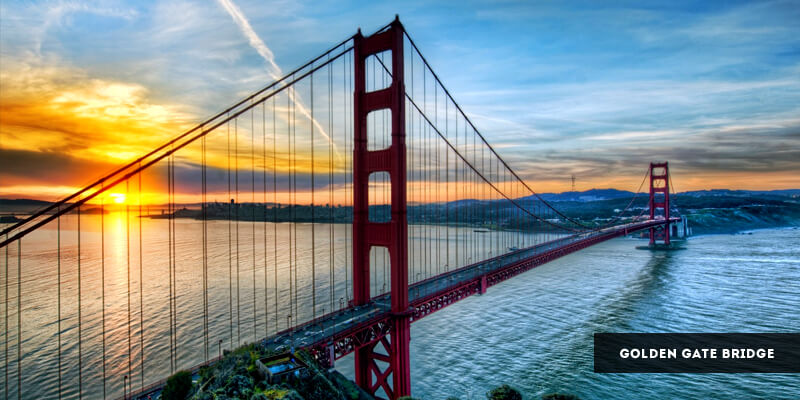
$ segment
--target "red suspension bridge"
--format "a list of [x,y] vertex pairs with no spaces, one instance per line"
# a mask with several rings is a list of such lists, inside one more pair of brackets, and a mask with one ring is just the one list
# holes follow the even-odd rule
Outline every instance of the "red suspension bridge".
[[[423,317],[539,265],[603,241],[641,231],[649,231],[650,243],[670,243],[670,185],[668,163],[651,163],[644,180],[626,207],[601,225],[569,217],[539,196],[488,143],[444,86],[398,19],[371,35],[356,34],[306,64],[150,152],[0,231],[2,307],[2,391],[5,398],[98,398],[146,395],[174,371],[216,362],[222,350],[251,342],[307,348],[325,366],[353,352],[357,384],[372,394],[393,399],[410,394],[409,326]],[[637,197],[649,176],[649,196]]]

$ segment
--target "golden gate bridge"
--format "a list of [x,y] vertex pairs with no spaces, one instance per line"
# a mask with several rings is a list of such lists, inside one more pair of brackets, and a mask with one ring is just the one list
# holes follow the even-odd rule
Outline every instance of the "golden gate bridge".
[[[145,397],[162,386],[166,375],[215,363],[223,350],[247,343],[282,344],[307,349],[323,366],[354,353],[356,383],[370,393],[394,399],[411,393],[409,350],[410,325],[429,314],[541,264],[604,241],[640,231],[649,231],[650,243],[670,243],[670,176],[667,162],[651,163],[633,199],[612,218],[600,224],[569,217],[536,193],[489,144],[448,91],[398,19],[370,35],[355,34],[290,73],[144,155],[0,231],[3,315],[2,378],[4,398],[52,397],[67,398]],[[648,177],[650,185],[646,207],[632,207]]]

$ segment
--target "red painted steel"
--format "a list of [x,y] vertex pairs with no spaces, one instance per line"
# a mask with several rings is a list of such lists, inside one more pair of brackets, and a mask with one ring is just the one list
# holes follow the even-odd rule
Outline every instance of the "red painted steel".
[[[670,245],[670,234],[669,223],[670,219],[669,188],[669,176],[668,161],[661,163],[650,163],[650,171],[649,212],[650,220],[654,220],[658,216],[663,216],[664,222],[663,226],[650,228],[649,232],[650,236],[650,245],[655,244],[657,240],[663,240],[664,244]],[[661,202],[655,197],[659,193],[664,195]],[[660,209],[664,212],[660,214],[656,211]]]
[[[354,159],[353,164],[354,190],[353,251],[353,296],[355,305],[363,305],[370,301],[370,250],[374,245],[388,248],[391,268],[391,306],[390,341],[371,342],[356,348],[355,365],[356,383],[372,394],[381,388],[392,398],[410,395],[410,369],[408,344],[410,339],[410,325],[408,309],[408,281],[406,177],[405,114],[405,98],[403,52],[404,30],[397,18],[386,30],[365,38],[359,32],[354,38]],[[371,173],[388,171],[391,183],[391,220],[387,223],[369,222],[368,181]],[[392,122],[391,145],[388,149],[377,151],[368,151],[367,116],[371,111],[390,109]],[[366,93],[366,57],[389,50],[392,58],[392,82],[388,88]],[[374,350],[378,343],[382,344],[389,357],[384,356]],[[385,368],[378,368],[378,361],[388,364]]]
[[[509,265],[498,270],[487,273],[466,281],[455,283],[447,288],[414,301],[410,306],[410,322],[415,322],[426,316],[431,314],[474,294],[484,293],[488,287],[493,286],[543,264],[572,253],[599,243],[635,232],[663,225],[663,220],[641,222],[634,226],[617,229],[601,235],[591,237],[539,254]],[[386,313],[338,334],[329,339],[312,345],[312,350],[322,365],[329,365],[332,360],[327,360],[328,348],[333,342],[334,350],[334,358],[338,359],[362,347],[367,347],[366,353],[370,353],[382,336],[389,335],[392,331],[392,323],[393,319],[391,313]],[[672,218],[671,223],[678,220]]]

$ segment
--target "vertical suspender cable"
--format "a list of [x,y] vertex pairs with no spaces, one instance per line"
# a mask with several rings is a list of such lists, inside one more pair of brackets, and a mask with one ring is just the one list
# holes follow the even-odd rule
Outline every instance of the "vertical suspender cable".
[[[385,293],[387,290],[387,278],[389,274],[388,270],[389,266],[386,259],[387,251],[382,251],[381,253],[383,270],[383,283],[381,293]],[[386,141],[387,139],[386,112],[381,112],[381,148],[387,148]],[[385,207],[387,203],[387,197],[389,190],[387,190],[387,180],[388,174],[385,173],[380,175],[382,180],[381,185],[384,188],[381,191],[382,195],[381,208]],[[386,74],[381,70],[377,70],[381,72],[381,88],[386,87]],[[380,53],[381,62],[383,65],[383,60],[386,52]],[[391,218],[391,209],[388,214]],[[377,62],[377,57],[375,59]]]
[[[388,216],[391,219],[391,202],[389,198],[390,186],[390,178],[387,172],[382,175],[381,173],[383,190],[381,191],[383,196],[382,207],[389,207]],[[382,112],[381,114],[382,126],[381,133],[382,148],[386,148],[390,145],[386,145],[387,139],[391,142],[391,124],[389,121],[389,126],[387,130],[387,112]],[[389,286],[388,282],[390,278],[390,264],[387,260],[388,251],[382,251],[383,273],[383,287],[382,292],[385,293],[389,290]],[[386,79],[387,75],[383,70],[379,70],[381,73],[381,88],[387,87]],[[385,57],[386,52],[380,53],[381,64],[385,65],[383,61]],[[390,114],[388,118],[392,118]]]
[[[378,293],[377,270],[377,257],[376,253],[370,249],[370,255],[369,268],[372,275],[370,282],[370,297]],[[371,79],[372,86],[365,89],[368,91],[374,90],[376,86],[375,75],[375,64],[374,55],[369,57],[365,60],[365,64],[371,65],[371,70],[365,67],[365,73],[371,73],[372,81]],[[371,132],[374,140],[376,138],[375,134],[377,129],[377,118],[375,118],[375,114],[373,114],[372,123],[372,129],[368,128],[367,141],[368,151],[370,145],[372,142],[369,137],[369,132]],[[368,194],[372,199],[368,200],[367,211],[367,215],[369,220],[369,214],[370,205],[377,204],[377,191],[368,189]],[[368,186],[377,186],[376,177],[375,175],[368,175]],[[369,79],[365,78],[365,87],[369,83]],[[369,116],[367,116],[367,120],[369,121]]]
[[[477,240],[474,229],[471,229],[472,243],[472,252],[474,261],[478,261],[479,248],[476,244]],[[476,173],[472,172],[473,178],[471,185],[471,190],[472,198],[476,200],[478,199],[477,190],[478,181],[479,177]],[[476,135],[473,135],[473,142],[471,151],[472,155],[472,161],[473,165],[477,165],[476,139]],[[470,224],[471,226],[475,224],[475,218],[478,210],[475,209],[475,205],[480,203],[472,203],[470,208],[471,212]]]
[[[449,271],[450,263],[450,215],[449,211],[450,207],[450,195],[449,191],[450,185],[450,168],[449,155],[450,149],[445,147],[445,175],[446,179],[445,192],[445,212],[446,234],[446,270]],[[445,98],[445,135],[449,136],[449,102]],[[413,61],[413,54],[412,59]]]
[[78,393],[79,399],[82,399],[82,329],[81,294],[81,226],[80,228],[81,209],[80,204],[77,208],[77,280],[78,298],[77,302],[78,320],[78,385]]
[[[348,117],[350,110],[348,106],[349,104],[348,96],[349,92],[348,78],[348,72],[347,55],[343,60],[343,73],[342,92],[343,100],[342,102],[344,111],[343,116],[345,147],[346,155],[344,160],[345,164],[344,172],[345,183],[344,181],[345,198],[344,203],[346,207],[350,207],[349,197],[350,189],[348,182],[348,172],[350,172],[348,160],[348,156],[352,150],[349,145],[350,129],[349,131]],[[349,271],[350,267],[349,260],[349,252],[347,247],[349,234],[348,233],[349,229],[345,229],[345,239],[343,242],[343,250],[345,257],[345,298],[349,304],[350,295],[349,276]]]
[[234,119],[234,148],[235,200],[234,204],[235,216],[235,230],[236,252],[236,317],[237,339],[237,346],[241,346],[241,309],[240,278],[240,250],[239,233],[240,217],[239,213],[240,209],[239,190],[239,174],[238,151],[238,117]]
[[233,205],[233,199],[231,196],[231,125],[229,120],[225,125],[228,140],[228,144],[226,148],[228,163],[228,197],[225,201],[228,205],[228,314],[229,326],[228,337],[230,342],[230,346],[233,347],[233,229],[232,221]]
[[172,225],[172,274],[171,278],[172,282],[172,310],[173,320],[172,324],[173,332],[173,359],[174,365],[173,369],[176,370],[178,365],[177,354],[178,341],[177,334],[177,278],[177,250],[176,213],[177,209],[176,192],[176,169],[174,153],[171,157],[172,164],[171,175],[171,199],[170,203],[172,212],[171,211],[170,221]]
[[178,317],[177,310],[177,241],[177,232],[176,218],[175,214],[177,210],[176,189],[176,172],[175,157],[173,152],[172,159],[172,202],[171,200],[172,212],[171,218],[172,226],[172,253],[173,259],[172,282],[173,328],[173,341],[174,345],[173,350],[173,356],[175,365],[173,369],[177,370],[178,366],[178,352],[177,321]]
[[278,274],[277,251],[277,214],[278,210],[277,195],[277,142],[276,119],[276,100],[273,96],[272,103],[272,127],[273,139],[272,144],[273,152],[272,156],[273,162],[273,167],[272,174],[273,182],[272,186],[273,192],[273,203],[272,207],[273,213],[273,256],[274,278],[274,295],[275,311],[274,315],[275,319],[275,326],[276,332],[279,331],[278,318],[279,311],[278,308]]
[[[459,190],[461,183],[459,180],[459,160],[456,158],[453,165],[454,171],[454,181],[455,187],[454,200],[456,201],[455,212],[456,225],[455,238],[455,263],[454,267],[457,268],[461,266],[460,256],[461,238],[461,228],[460,230],[461,222],[461,211],[460,209],[463,203],[458,201],[459,199]],[[458,144],[458,114],[455,112],[454,124],[455,138],[454,142],[457,149]]]
[[[406,191],[411,193],[411,199],[407,203],[414,204],[416,197],[416,183],[414,179],[414,163],[413,118],[413,114],[406,114],[407,122],[407,144],[411,144],[406,156],[410,159],[407,163],[410,169],[411,176],[407,178],[407,182],[411,182],[412,189]],[[408,242],[408,251],[410,251],[411,277],[413,283],[418,279],[415,273],[416,268],[415,249],[413,239]],[[413,54],[409,57],[410,69],[410,83],[412,98],[414,93],[414,77]],[[413,207],[407,212],[407,218],[409,223],[413,223]],[[413,232],[414,226],[410,224],[408,228],[411,231],[410,238],[414,237]],[[407,169],[407,175],[409,173]]]
[[[297,195],[297,145],[296,141],[297,135],[296,101],[292,101],[292,136],[293,176],[293,198],[292,207],[293,212],[292,219],[293,237],[294,261],[293,265],[294,273],[294,279],[293,283],[294,289],[294,311],[293,326],[297,325],[300,318],[299,311],[298,291],[299,293],[298,278],[299,261],[298,254],[297,231],[297,215],[296,213],[298,204]],[[293,88],[291,93],[296,93]]]
[[313,73],[310,76],[310,143],[311,165],[311,249],[312,294],[312,319],[316,319],[316,254],[315,229],[316,225],[315,216],[315,180],[314,127],[314,85]]
[[[295,133],[296,125],[294,108],[294,104],[291,100],[291,96],[286,96],[289,103],[288,109],[290,113],[289,138],[290,148],[289,152],[291,180],[290,190],[291,206],[291,214],[290,239],[289,243],[290,247],[290,302],[295,321],[299,318],[297,311],[297,271],[296,267],[297,259],[296,239],[297,235],[296,228],[296,166],[296,150]],[[294,88],[290,88],[291,94]]]
[[253,341],[257,341],[257,318],[256,295],[256,266],[255,241],[256,237],[255,232],[256,221],[255,214],[256,207],[255,198],[255,144],[254,140],[255,136],[254,123],[254,108],[251,108],[250,112],[251,122],[250,137],[251,135],[251,202],[250,206],[251,212],[250,225],[251,223],[252,247],[252,274],[253,308]]
[[106,373],[106,342],[105,319],[105,232],[104,215],[105,211],[104,206],[104,200],[101,196],[100,214],[101,234],[101,314],[101,324],[102,346],[102,366],[103,388],[103,397],[106,398],[106,382],[107,378]]
[[[439,191],[438,185],[439,183],[439,166],[435,157],[430,157],[431,167],[431,179],[436,173],[436,184],[432,186],[431,197],[429,205],[431,212],[431,223],[437,223],[433,218],[437,209],[433,206],[435,205]],[[429,240],[431,241],[431,248],[433,248],[433,244],[436,243],[436,274],[440,274],[439,251],[439,224],[436,224],[436,227],[431,227],[431,236]],[[434,126],[439,126],[439,92],[438,88],[435,84],[433,87],[433,103]],[[427,145],[431,147],[431,151],[432,153],[435,146],[437,154],[439,150],[438,146],[439,144],[434,138],[434,142]],[[433,253],[431,253],[431,262],[433,265]],[[430,274],[434,274],[432,270]]]
[[328,118],[328,128],[330,135],[328,153],[328,165],[329,179],[328,181],[329,195],[328,209],[329,213],[329,281],[330,309],[333,313],[336,284],[334,263],[335,249],[334,217],[333,176],[333,149],[335,137],[333,127],[333,76],[332,74],[333,64],[329,64],[327,68],[328,70],[328,109],[329,113]]
[[[430,277],[434,274],[432,272],[431,253],[431,240],[430,217],[431,212],[430,205],[432,195],[430,185],[426,183],[430,182],[430,171],[431,167],[430,156],[430,145],[431,139],[429,125],[425,125],[426,137],[424,146],[425,158],[425,177],[424,182],[426,182],[425,214],[426,214],[425,234],[426,257],[426,277]],[[437,105],[434,101],[434,114],[437,114]]]
[[173,259],[172,266],[172,293],[173,331],[173,350],[174,370],[177,370],[178,365],[177,354],[178,343],[177,332],[177,258],[177,250],[176,213],[177,209],[176,190],[176,171],[174,152],[171,157],[172,160],[171,181],[172,186],[171,191],[172,196],[170,204],[172,208],[172,211],[170,220],[172,224],[172,255]]
[[263,241],[264,263],[264,289],[265,323],[265,331],[264,336],[265,338],[269,336],[268,307],[269,309],[268,298],[268,282],[267,243],[267,211],[266,207],[267,203],[267,185],[266,162],[266,102],[262,102],[262,153],[263,195],[263,203],[262,207],[263,217]]
[[[4,389],[5,398],[9,398],[8,395],[9,386],[8,373],[9,366],[8,361],[9,354],[8,353],[9,331],[8,319],[9,293],[9,246],[6,246],[5,251],[5,263],[4,284],[5,288],[4,317],[4,367],[5,382]],[[6,233],[6,240],[8,240],[8,233]]]
[[168,286],[169,290],[169,328],[170,374],[174,373],[174,347],[173,324],[172,291],[172,263],[173,259],[172,254],[172,237],[172,219],[173,215],[172,204],[172,185],[171,181],[172,177],[172,155],[167,160],[167,179],[168,197],[167,201],[168,223],[168,278],[169,282]]
[[[291,216],[290,223],[287,227],[289,252],[288,256],[289,262],[289,311],[287,321],[287,329],[291,328],[291,316],[294,312],[294,291],[293,280],[294,266],[293,268],[294,256],[292,242],[293,235],[294,213],[294,207],[293,182],[294,172],[292,142],[292,119],[291,96],[287,92],[287,156],[289,167],[289,175],[288,179],[289,189],[289,198],[290,216]],[[290,87],[289,91],[293,90]]]
[[[483,203],[486,199],[486,182],[480,182],[480,187],[477,189],[480,193],[481,198],[479,203],[477,203],[481,205],[480,211],[481,217],[481,222],[480,224],[481,230],[485,229],[486,219],[486,209],[487,205]],[[486,257],[486,234],[480,235],[481,251],[481,257]],[[486,171],[484,155],[483,150],[484,146],[481,146],[481,171]]]
[[[139,253],[139,279],[140,323],[140,383],[142,390],[144,386],[144,371],[145,367],[144,352],[144,333],[143,316],[144,312],[143,301],[143,251],[142,246],[143,242],[142,235],[142,225],[143,221],[142,214],[142,184],[141,171],[138,174],[138,215],[139,213],[138,224],[139,233],[138,237],[139,243],[138,249]],[[141,168],[141,163],[139,163],[139,167]]]
[[[436,182],[435,187],[436,191],[436,195],[434,200],[436,205],[435,210],[436,220],[436,234],[435,238],[436,248],[436,256],[437,274],[441,272],[442,263],[441,262],[441,250],[440,246],[441,240],[439,217],[440,209],[440,185],[441,179],[440,150],[441,141],[436,140],[436,149],[434,162],[436,171]],[[438,113],[438,100],[437,102],[437,115]],[[438,125],[438,115],[437,117],[437,127]],[[447,116],[445,113],[445,121]],[[446,98],[445,100],[445,106],[446,104]]]
[[[57,315],[58,323],[57,321],[58,347],[58,384],[59,400],[62,396],[62,356],[61,313],[61,234],[61,230],[60,215],[57,219],[57,288],[58,292],[57,295],[58,300],[57,305],[58,310]],[[60,205],[56,211],[60,213]]]
[[126,180],[125,210],[126,220],[126,262],[127,284],[127,324],[128,358],[128,375],[132,382],[132,353],[131,330],[131,286],[130,282],[131,278],[130,249],[130,207],[128,202],[130,191],[130,181]]
[[22,356],[21,358],[22,336],[22,321],[21,317],[22,311],[21,305],[22,303],[22,289],[21,266],[21,256],[22,252],[21,245],[21,239],[17,240],[18,246],[18,251],[17,255],[18,259],[17,278],[17,353],[17,394],[18,399],[21,399],[21,389],[22,385],[21,372],[21,364]]
[[201,210],[202,216],[202,226],[203,232],[202,236],[203,260],[203,318],[204,360],[209,360],[209,317],[208,310],[209,306],[208,291],[208,224],[207,180],[206,136],[203,135],[201,143],[202,158],[201,163],[201,174],[202,206]]
[[228,195],[226,200],[228,211],[228,244],[229,254],[228,256],[229,266],[229,339],[230,347],[233,348],[233,285],[232,281],[233,277],[233,270],[232,231],[232,213],[233,199],[231,196],[231,165],[230,142],[230,122],[226,122],[227,140],[227,167],[228,189]]

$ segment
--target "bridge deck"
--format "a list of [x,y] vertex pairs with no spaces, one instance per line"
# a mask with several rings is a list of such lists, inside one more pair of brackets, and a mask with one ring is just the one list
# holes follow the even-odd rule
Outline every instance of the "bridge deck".
[[[606,240],[664,224],[665,220],[646,220],[564,237],[508,253],[448,272],[411,285],[409,289],[410,313],[413,322],[473,294],[479,293],[486,288],[551,260]],[[379,340],[389,333],[391,318],[389,294],[373,298],[369,304],[351,307],[325,315],[296,327],[282,331],[260,342],[264,346],[281,351],[293,348],[310,348],[325,363],[344,356],[362,346]],[[161,381],[153,384],[129,398],[142,398],[160,390],[165,381]],[[211,364],[217,361],[216,357],[205,364]],[[200,364],[191,370],[198,370]]]

